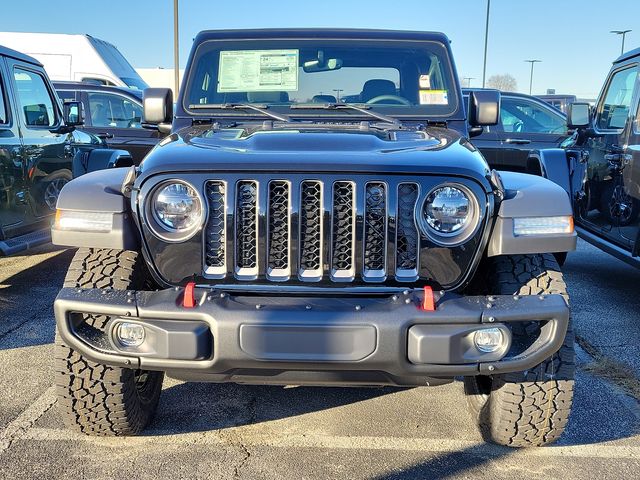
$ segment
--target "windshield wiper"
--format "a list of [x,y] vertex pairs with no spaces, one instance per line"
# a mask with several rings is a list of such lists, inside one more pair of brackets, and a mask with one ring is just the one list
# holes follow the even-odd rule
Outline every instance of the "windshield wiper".
[[246,103],[226,103],[222,104],[195,104],[189,105],[189,109],[229,109],[233,110],[238,109],[248,109],[256,111],[277,120],[289,123],[291,123],[290,117],[285,114],[271,112],[266,109],[270,108],[266,105],[258,105]]
[[402,126],[402,123],[396,118],[373,111],[370,106],[359,106],[354,104],[340,103],[327,103],[323,104],[303,104],[291,105],[290,109],[317,109],[340,110],[354,110],[360,112],[378,119],[398,126]]

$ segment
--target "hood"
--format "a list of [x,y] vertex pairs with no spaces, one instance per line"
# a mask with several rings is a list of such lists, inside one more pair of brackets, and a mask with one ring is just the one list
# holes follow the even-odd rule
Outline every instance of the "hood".
[[421,130],[408,128],[386,130],[371,128],[366,124],[352,126],[338,125],[324,127],[299,125],[275,129],[264,129],[262,125],[217,129],[207,126],[188,127],[165,138],[149,153],[140,166],[143,177],[164,173],[195,171],[297,171],[302,172],[407,173],[467,176],[477,180],[486,179],[490,172],[486,162],[477,150],[455,130],[437,127]]

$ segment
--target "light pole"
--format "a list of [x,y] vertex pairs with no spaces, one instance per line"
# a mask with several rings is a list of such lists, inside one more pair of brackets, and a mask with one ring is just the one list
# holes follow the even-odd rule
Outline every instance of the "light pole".
[[475,79],[475,77],[463,77],[463,84],[465,80],[467,83],[467,88],[470,88],[471,86],[471,80]]
[[344,89],[333,89],[334,92],[336,92],[336,100],[339,104],[340,100],[340,92],[344,91],[342,90]]
[[173,0],[174,6],[174,77],[175,95],[179,94],[178,93],[179,87],[179,49],[178,26],[178,0]]
[[487,0],[486,24],[485,29],[485,36],[484,53],[483,68],[482,87],[485,88],[486,78],[487,53],[488,47],[489,20],[490,10],[490,0]]
[[535,63],[539,63],[542,61],[540,60],[533,59],[531,60],[525,60],[525,62],[527,62],[531,64],[530,82],[529,95],[533,94],[532,93],[533,74],[534,70],[534,65]]
[[623,36],[622,37],[621,54],[621,56],[624,52],[625,38],[626,34],[632,31],[632,30],[627,29],[629,30],[620,30],[610,31],[610,33]]

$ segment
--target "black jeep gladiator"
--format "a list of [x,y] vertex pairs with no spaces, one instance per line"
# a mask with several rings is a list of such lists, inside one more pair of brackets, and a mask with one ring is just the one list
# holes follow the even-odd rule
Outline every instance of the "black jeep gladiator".
[[568,421],[574,385],[574,344],[565,283],[552,253],[573,250],[576,242],[570,201],[563,188],[540,176],[492,171],[468,139],[470,130],[497,123],[500,99],[497,91],[471,92],[468,119],[447,36],[439,33],[356,30],[202,31],[195,40],[174,114],[170,91],[151,88],[144,93],[144,123],[170,133],[137,167],[109,169],[88,174],[67,184],[60,195],[53,239],[56,244],[79,247],[57,300],[56,381],[60,406],[68,426],[92,435],[127,435],[139,433],[154,415],[165,374],[181,380],[290,385],[435,386],[463,377],[468,404],[487,440],[510,446],[544,445],[559,437]]

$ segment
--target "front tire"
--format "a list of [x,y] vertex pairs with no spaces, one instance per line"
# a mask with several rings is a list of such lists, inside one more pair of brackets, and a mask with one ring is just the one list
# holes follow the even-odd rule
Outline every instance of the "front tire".
[[[55,371],[57,395],[60,410],[67,426],[82,433],[99,436],[113,436],[134,435],[140,433],[151,420],[156,410],[161,391],[164,373],[113,367],[93,362],[68,346],[56,334],[55,357]],[[64,283],[64,287],[114,289],[119,290],[144,288],[148,282],[144,262],[138,252],[101,249],[79,249],[72,261]],[[106,316],[85,315],[85,321],[96,328],[104,330],[108,320]]]
[[[559,351],[537,366],[527,371],[500,375],[469,377],[464,379],[464,388],[468,404],[485,440],[502,445],[516,447],[542,446],[557,440],[565,429],[572,404],[574,386],[575,364],[574,334],[570,323],[563,345]],[[504,295],[516,295],[562,294],[568,302],[566,286],[558,264],[552,254],[502,256],[491,259],[487,267],[487,281],[490,293]],[[523,326],[523,335],[528,327]]]

